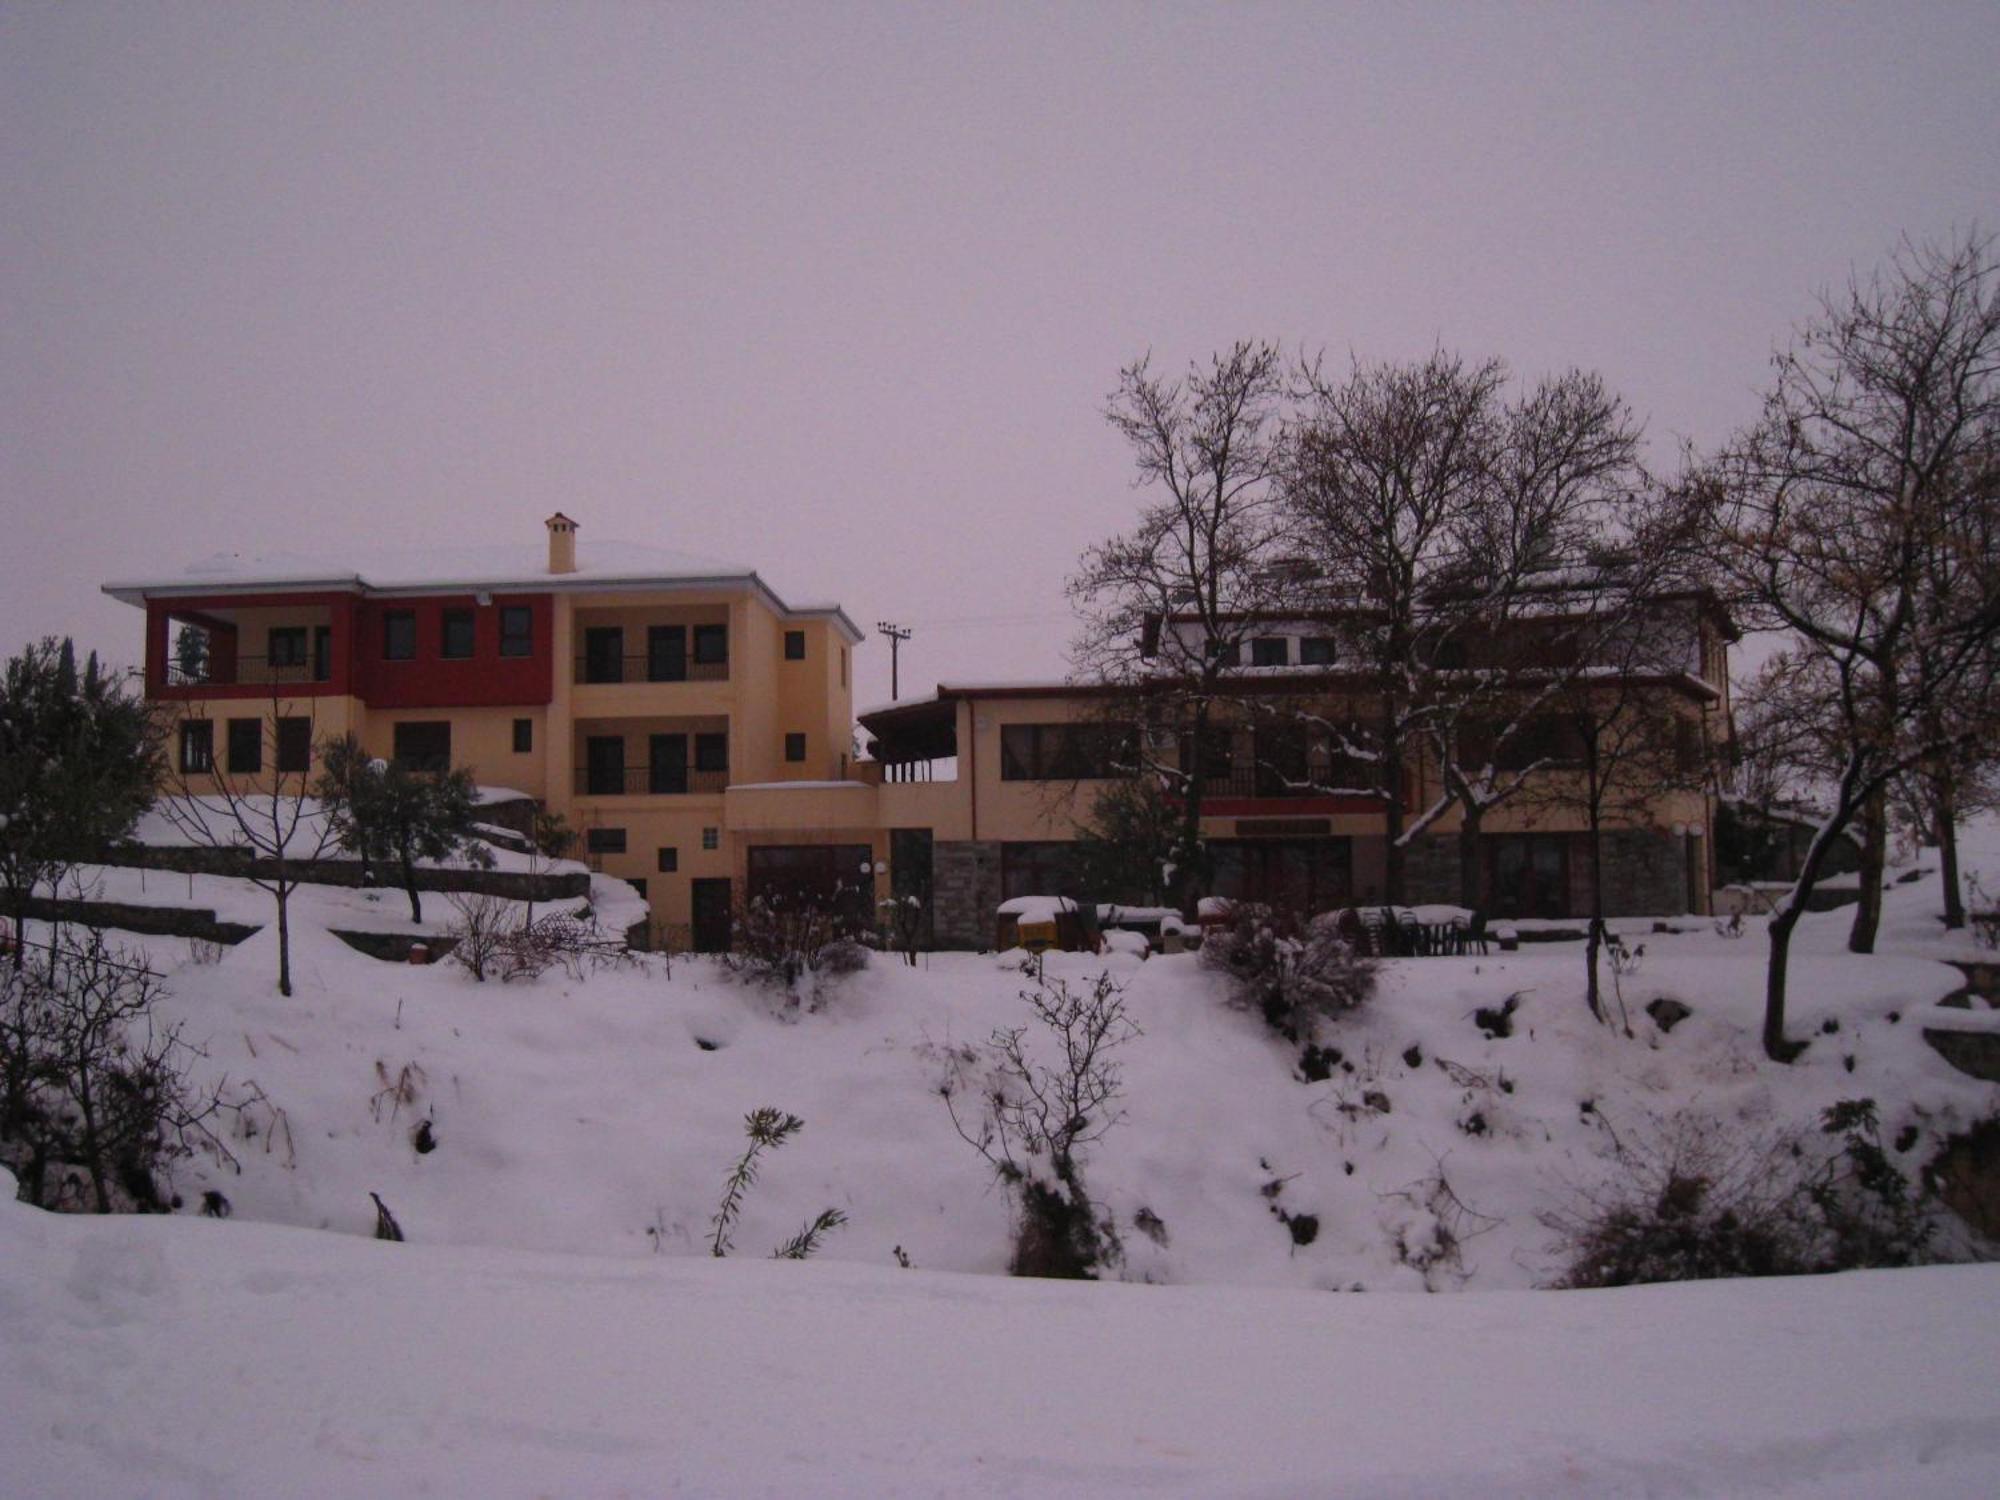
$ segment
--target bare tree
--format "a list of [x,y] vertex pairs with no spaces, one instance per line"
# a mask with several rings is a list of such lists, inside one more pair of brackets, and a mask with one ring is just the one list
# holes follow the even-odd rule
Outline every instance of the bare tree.
[[1274,496],[1281,380],[1278,351],[1271,345],[1240,343],[1175,382],[1159,377],[1144,358],[1123,371],[1106,416],[1133,449],[1137,485],[1152,494],[1133,530],[1087,550],[1067,589],[1084,622],[1071,656],[1081,676],[1114,689],[1104,700],[1107,721],[1149,726],[1134,742],[1135,772],[1152,775],[1179,807],[1170,884],[1176,903],[1186,908],[1200,888],[1204,866],[1200,828],[1203,801],[1216,768],[1215,731],[1237,691],[1236,671],[1243,645],[1285,595],[1285,579],[1274,563]]
[[[1386,818],[1388,899],[1404,899],[1407,846],[1454,807],[1460,811],[1461,900],[1479,905],[1479,838],[1486,813],[1519,793],[1539,764],[1504,765],[1500,752],[1524,734],[1564,681],[1590,664],[1595,644],[1628,614],[1635,591],[1607,586],[1598,562],[1623,508],[1649,488],[1637,460],[1639,429],[1625,405],[1594,375],[1576,370],[1549,378],[1510,402],[1508,368],[1496,359],[1473,365],[1440,351],[1413,365],[1356,365],[1340,380],[1309,364],[1297,382],[1304,411],[1289,449],[1285,491],[1291,534],[1316,566],[1324,601],[1338,616],[1374,703],[1360,734],[1328,724],[1344,763],[1375,759]],[[1405,818],[1405,782],[1427,755],[1440,774],[1440,787],[1414,819]]]
[[209,725],[206,753],[191,753],[186,740],[168,760],[167,787],[170,795],[159,804],[163,815],[191,843],[200,847],[242,851],[245,877],[273,898],[278,932],[280,994],[291,997],[289,902],[296,888],[336,844],[336,829],[320,808],[307,800],[308,770],[284,768],[281,749],[282,720],[310,716],[310,699],[303,715],[285,713],[294,705],[274,692],[258,724],[256,768],[234,766],[214,745],[213,721],[201,713],[184,722]]
[[[1780,358],[1760,422],[1732,443],[1715,467],[1716,560],[1750,626],[1788,631],[1799,669],[1825,685],[1825,704],[1840,762],[1829,788],[1830,808],[1805,856],[1798,880],[1771,922],[1763,1044],[1773,1059],[1789,1060],[1801,1049],[1784,1036],[1789,941],[1821,874],[1829,846],[1906,772],[1963,744],[1973,729],[1946,710],[1990,669],[2000,619],[2000,561],[1991,546],[2000,494],[1992,460],[2000,435],[2000,277],[1991,241],[1969,234],[1945,244],[1903,244],[1881,273],[1821,298],[1820,310]],[[1881,877],[1863,865],[1862,888]]]

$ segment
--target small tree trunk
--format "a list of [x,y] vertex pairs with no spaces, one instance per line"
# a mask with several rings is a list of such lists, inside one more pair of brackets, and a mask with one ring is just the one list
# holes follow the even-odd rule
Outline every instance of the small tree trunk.
[[1459,836],[1459,904],[1469,909],[1479,909],[1481,905],[1480,843],[1482,814],[1468,804],[1464,804]]
[[293,994],[289,961],[289,941],[288,906],[290,891],[281,871],[275,894],[279,943],[279,987],[281,995],[288,998]]
[[399,861],[405,889],[411,903],[412,923],[421,923],[422,919],[420,895],[417,883],[415,865],[409,848],[406,844],[399,851]]
[[1878,792],[1863,805],[1860,817],[1863,839],[1859,872],[1859,898],[1848,941],[1849,950],[1856,953],[1873,953],[1880,921],[1883,877],[1886,862],[1887,819],[1886,814],[1886,792]]
[[1383,788],[1385,797],[1385,836],[1386,840],[1384,901],[1391,905],[1406,904],[1407,852],[1402,840],[1405,817],[1402,792],[1403,764],[1402,746],[1394,734],[1393,713],[1385,713],[1381,731]]
[[1932,779],[1933,809],[1935,832],[1940,852],[1944,908],[1944,924],[1948,930],[1959,930],[1966,926],[1966,913],[1961,885],[1956,832],[1957,811],[1956,778],[1949,772]]
[[1785,1013],[1789,942],[1805,905],[1795,892],[1794,898],[1772,919],[1769,930],[1770,948],[1767,975],[1766,1002],[1762,1039],[1766,1055],[1774,1061],[1790,1063],[1803,1048],[1785,1038]]
[[1605,929],[1602,859],[1602,801],[1595,734],[1586,737],[1586,785],[1588,825],[1587,837],[1591,861],[1591,909],[1586,953],[1587,975],[1587,1001],[1591,1015],[1600,1022],[1605,1019],[1601,996],[1600,959]]

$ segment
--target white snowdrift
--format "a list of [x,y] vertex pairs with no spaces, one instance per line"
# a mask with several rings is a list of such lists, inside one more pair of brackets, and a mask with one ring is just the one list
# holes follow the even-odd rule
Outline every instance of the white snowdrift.
[[840,1264],[601,1259],[379,1243],[232,1221],[57,1218],[8,1202],[0,1205],[0,1432],[8,1493],[41,1496],[629,1495],[828,1496],[980,1495],[1545,1496],[1736,1494],[1917,1497],[1987,1494],[2000,1467],[2000,1343],[1984,1310],[2000,1304],[2000,1266],[1633,1289],[1428,1298],[1023,1282]]

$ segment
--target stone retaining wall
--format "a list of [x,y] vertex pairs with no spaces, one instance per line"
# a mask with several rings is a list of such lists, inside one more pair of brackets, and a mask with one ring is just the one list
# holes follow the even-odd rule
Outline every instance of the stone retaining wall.
[[28,915],[39,920],[99,928],[109,928],[151,935],[175,936],[234,945],[260,931],[259,926],[220,921],[212,909],[36,897],[27,902]]
[[1001,901],[1001,844],[996,841],[937,841],[933,847],[933,915],[936,946],[942,949],[987,949],[993,944],[996,909]]

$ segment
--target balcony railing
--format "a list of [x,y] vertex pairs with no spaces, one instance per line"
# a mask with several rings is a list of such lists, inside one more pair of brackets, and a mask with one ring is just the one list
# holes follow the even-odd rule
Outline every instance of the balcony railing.
[[1326,796],[1331,788],[1358,791],[1368,788],[1375,773],[1357,768],[1351,773],[1336,767],[1314,771],[1309,778],[1304,775],[1289,778],[1271,767],[1234,767],[1211,776],[1207,781],[1206,795],[1213,797],[1287,799]]
[[729,771],[640,766],[636,767],[579,767],[575,774],[575,793],[581,796],[626,796],[716,794],[725,790],[729,781]]
[[331,663],[289,659],[273,662],[262,656],[238,654],[232,671],[220,670],[220,664],[212,660],[193,665],[172,659],[167,666],[165,684],[176,687],[297,684],[331,681]]
[[574,681],[580,685],[635,683],[662,683],[686,681],[719,682],[729,680],[729,662],[661,661],[642,654],[627,654],[620,656],[577,656],[574,660]]

